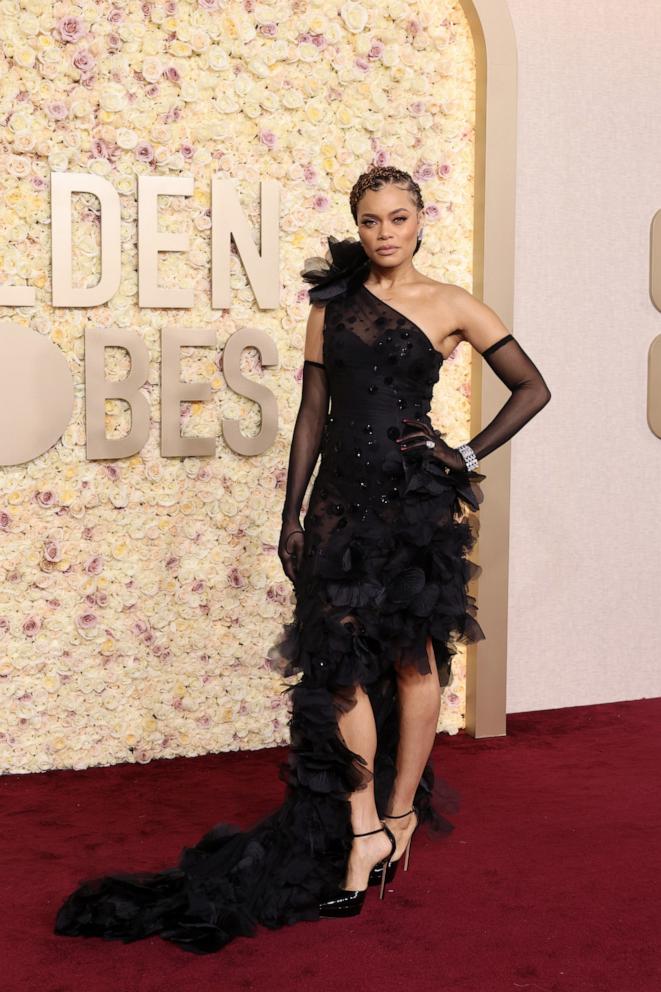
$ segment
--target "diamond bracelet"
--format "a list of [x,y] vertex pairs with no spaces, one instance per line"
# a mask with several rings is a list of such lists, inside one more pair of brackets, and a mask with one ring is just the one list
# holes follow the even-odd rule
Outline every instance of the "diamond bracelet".
[[457,449],[461,454],[465,462],[467,468],[470,470],[477,468],[478,464],[478,460],[472,448],[467,443],[459,446]]

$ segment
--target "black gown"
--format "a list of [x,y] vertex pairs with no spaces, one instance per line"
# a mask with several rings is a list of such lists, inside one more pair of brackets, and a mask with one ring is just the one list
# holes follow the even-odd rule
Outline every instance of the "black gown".
[[[477,509],[482,500],[481,473],[448,469],[426,449],[404,455],[394,439],[402,432],[404,416],[429,421],[430,402],[444,359],[419,327],[360,284],[326,304],[322,363],[311,363],[327,378],[331,404],[323,429],[320,461],[304,521],[304,556],[296,578],[294,615],[268,653],[273,667],[284,676],[301,675],[285,689],[291,701],[290,745],[279,775],[286,785],[282,805],[246,830],[219,821],[192,847],[183,849],[178,866],[155,872],[127,872],[82,881],[56,912],[55,934],[96,936],[128,942],[155,934],[197,954],[217,951],[235,936],[255,934],[257,923],[270,928],[318,918],[318,903],[326,891],[342,882],[351,841],[349,793],[373,778],[378,811],[383,814],[394,779],[398,733],[396,661],[429,673],[426,643],[431,636],[441,686],[449,685],[456,642],[469,643],[484,638],[467,584],[481,569],[467,557],[477,538]],[[371,697],[377,728],[377,752],[373,770],[343,743],[337,717],[353,705],[353,686],[360,684]],[[414,799],[422,820],[437,837],[454,829],[443,813],[457,811],[458,792],[434,775],[428,762]]]

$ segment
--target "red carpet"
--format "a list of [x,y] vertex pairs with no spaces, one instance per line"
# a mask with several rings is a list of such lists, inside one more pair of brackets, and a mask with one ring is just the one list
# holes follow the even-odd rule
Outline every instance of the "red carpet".
[[292,992],[447,992],[657,992],[661,987],[659,939],[661,913],[661,698],[513,715],[508,718],[508,736],[480,741],[463,734],[439,737],[434,751],[436,768],[462,795],[452,835],[433,841],[421,830],[413,840],[409,874],[400,871],[382,904],[372,889],[360,918],[306,923],[237,940],[216,955],[194,956],[156,937],[132,944],[53,935],[51,926],[58,903],[82,878],[118,870],[159,869],[176,864],[182,846],[189,846],[219,819],[247,825],[279,802],[284,786],[276,777],[282,749],[1,778],[2,867],[1,987],[4,992]]

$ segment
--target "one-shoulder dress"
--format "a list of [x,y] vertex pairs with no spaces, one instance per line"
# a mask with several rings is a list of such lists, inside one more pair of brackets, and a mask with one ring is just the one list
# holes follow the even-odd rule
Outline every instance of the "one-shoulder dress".
[[[286,678],[290,703],[289,746],[280,770],[285,792],[280,806],[245,830],[219,819],[193,847],[183,849],[177,866],[151,872],[125,872],[82,880],[57,911],[54,933],[133,941],[155,934],[193,953],[214,953],[236,936],[254,936],[259,925],[271,928],[319,918],[318,903],[328,891],[342,882],[351,841],[349,794],[373,778],[377,807],[382,815],[395,777],[398,727],[396,663],[415,666],[421,673],[430,673],[426,643],[431,638],[441,687],[450,684],[457,643],[469,644],[484,637],[467,583],[482,570],[467,557],[476,542],[482,473],[450,470],[425,447],[417,458],[403,453],[396,441],[408,416],[428,423],[433,389],[444,359],[416,324],[360,284],[326,304],[322,360],[330,391],[330,407],[323,430],[318,467],[304,519],[304,555],[296,578],[293,615],[267,653],[274,668]],[[360,685],[370,695],[377,728],[377,751],[373,769],[343,741],[337,717],[353,705],[354,687]],[[455,827],[442,813],[457,811],[458,791],[436,775],[427,762],[414,801],[431,836],[443,836]]]

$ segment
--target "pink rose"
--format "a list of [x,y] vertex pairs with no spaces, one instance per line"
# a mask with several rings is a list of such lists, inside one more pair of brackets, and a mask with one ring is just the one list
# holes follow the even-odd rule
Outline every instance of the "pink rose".
[[198,4],[201,8],[205,10],[212,11],[217,10],[219,5],[219,0],[198,0]]
[[87,612],[78,615],[76,618],[76,625],[81,630],[85,630],[93,628],[97,623],[97,615],[91,612]]
[[97,138],[93,139],[90,151],[93,158],[108,158],[109,152],[108,144],[102,139]]
[[277,143],[277,138],[274,132],[268,129],[262,129],[259,133],[259,138],[260,142],[267,146],[267,147],[271,149],[275,147]]
[[98,575],[103,571],[104,565],[104,558],[100,555],[96,555],[86,560],[84,567],[85,571],[89,574]]
[[7,531],[9,528],[11,522],[11,518],[9,514],[5,511],[0,511],[0,530]]
[[86,27],[82,19],[75,15],[65,15],[56,22],[56,28],[59,32],[62,42],[75,43],[85,34]]
[[233,567],[228,571],[228,583],[235,588],[244,588],[246,584],[245,579],[238,569],[239,568]]
[[44,491],[37,491],[35,494],[35,499],[38,504],[43,507],[50,507],[56,505],[57,501],[55,494],[49,490]]
[[69,113],[67,105],[63,101],[55,100],[46,105],[46,110],[49,116],[54,120],[63,120],[67,118]]
[[61,548],[59,542],[50,539],[44,542],[43,555],[46,561],[53,562],[57,562],[61,560],[62,556]]
[[421,163],[416,169],[413,176],[416,182],[423,182],[431,180],[434,176],[434,166],[430,163]]
[[152,146],[147,142],[138,142],[135,148],[135,156],[138,161],[147,162],[152,162],[154,155],[154,151]]
[[41,628],[41,621],[32,615],[31,615],[23,621],[22,629],[24,634],[29,637],[34,637]]
[[73,59],[73,65],[83,73],[89,73],[96,67],[96,60],[92,54],[86,49],[79,49],[76,53]]

